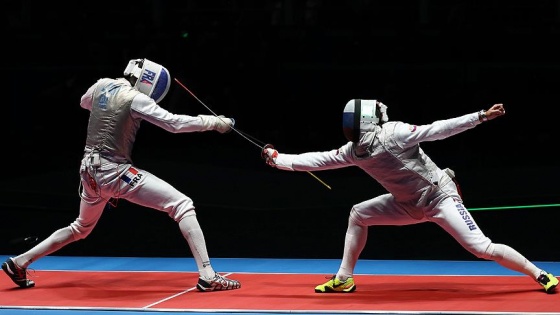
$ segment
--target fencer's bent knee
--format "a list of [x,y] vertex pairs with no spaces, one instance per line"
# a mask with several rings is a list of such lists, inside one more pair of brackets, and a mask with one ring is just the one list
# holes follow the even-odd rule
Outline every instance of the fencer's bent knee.
[[489,241],[482,243],[474,244],[466,246],[466,249],[478,258],[484,259],[487,260],[496,260],[502,258],[497,256],[500,256],[496,253],[494,244]]
[[356,210],[355,207],[352,207],[349,217],[349,223],[355,223],[356,225],[363,226],[367,226],[367,225],[363,220]]
[[173,209],[169,212],[169,216],[175,220],[176,222],[180,222],[184,217],[196,215],[195,210],[195,208],[191,199],[185,196],[172,208]]
[[504,259],[505,253],[504,248],[505,247],[498,244],[491,243],[486,249],[481,256],[477,257],[482,258],[488,260],[496,261],[498,262]]
[[77,220],[70,225],[70,226],[73,236],[75,240],[84,239],[91,233],[95,225],[96,224],[84,225],[83,225]]

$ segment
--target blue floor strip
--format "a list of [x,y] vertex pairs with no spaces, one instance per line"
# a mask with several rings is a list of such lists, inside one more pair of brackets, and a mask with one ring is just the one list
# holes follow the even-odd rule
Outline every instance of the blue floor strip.
[[[116,257],[93,257],[47,256],[33,263],[32,268],[38,270],[105,271],[143,271],[196,272],[197,268],[193,258]],[[359,260],[355,269],[355,274],[402,275],[503,275],[509,276],[520,274],[505,268],[495,262],[482,260],[468,261],[401,260]],[[335,274],[340,264],[340,259],[279,259],[257,258],[213,258],[211,261],[214,268],[220,272],[273,273]],[[560,274],[560,262],[540,261],[534,263],[539,267],[555,274]],[[6,260],[10,255],[0,255],[0,261]]]
[[[197,268],[193,258],[185,257],[174,258],[134,257],[101,257],[47,256],[33,263],[31,267],[36,270],[93,271],[141,271],[170,272],[196,272]],[[403,260],[402,260],[359,260],[354,274],[396,275],[455,275],[526,276],[505,268],[494,262],[482,260],[464,261]],[[213,258],[211,262],[215,270],[222,273],[292,273],[333,275],[337,271],[340,263],[340,259],[279,259],[257,258]],[[0,315],[136,315],[141,314],[166,315],[177,312],[143,310],[139,311],[89,310],[63,309],[7,309],[0,306]],[[544,261],[536,261],[535,265],[556,275],[560,274],[560,262]],[[210,315],[232,314],[232,312],[190,312],[179,312],[183,314]],[[243,313],[235,312],[235,315],[252,315],[277,314],[280,312],[268,312],[264,313],[254,312]],[[12,255],[0,255],[0,262],[5,260]],[[290,314],[311,314],[308,312],[290,312]],[[411,312],[399,312],[398,314],[422,314]],[[397,314],[393,312],[381,312],[376,314]],[[347,315],[337,312],[330,314]],[[357,314],[354,312],[346,314]]]

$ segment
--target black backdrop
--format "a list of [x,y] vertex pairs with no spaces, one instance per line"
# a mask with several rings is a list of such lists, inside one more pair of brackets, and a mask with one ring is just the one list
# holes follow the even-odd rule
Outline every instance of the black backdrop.
[[[32,234],[42,238],[73,221],[78,211],[78,170],[89,113],[79,107],[79,98],[97,78],[120,76],[130,58],[147,58],[164,65],[205,104],[199,102],[175,82],[162,105],[174,112],[195,115],[213,112],[235,118],[237,127],[248,139],[236,133],[171,134],[145,123],[139,132],[133,157],[136,164],[171,182],[193,199],[213,257],[267,257],[340,258],[350,205],[385,192],[379,185],[355,169],[314,173],[333,188],[328,189],[307,173],[280,172],[265,165],[260,157],[260,146],[270,143],[285,153],[335,149],[344,143],[340,115],[345,103],[352,98],[379,99],[389,106],[389,118],[420,124],[477,111],[496,103],[505,103],[507,116],[451,138],[422,145],[438,165],[455,169],[470,207],[558,204],[557,116],[560,22],[559,1],[326,1],[322,0],[202,1],[142,1],[84,6],[80,4],[60,5],[29,0],[5,3],[4,87],[8,95],[3,105],[3,173],[0,210],[0,252],[13,253],[28,247],[18,239]],[[106,212],[91,237],[57,252],[65,255],[191,256],[174,222],[162,214],[121,201],[117,207]],[[557,206],[472,212],[480,226],[494,241],[509,244],[533,259],[558,260],[553,224],[559,217]],[[363,258],[390,259],[474,259],[432,223],[415,226],[372,228]]]

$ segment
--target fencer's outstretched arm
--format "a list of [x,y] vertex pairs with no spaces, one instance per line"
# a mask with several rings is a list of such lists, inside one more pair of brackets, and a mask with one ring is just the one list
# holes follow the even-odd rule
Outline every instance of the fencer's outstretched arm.
[[395,141],[403,148],[414,146],[422,142],[441,140],[463,132],[467,130],[471,129],[484,122],[495,118],[505,114],[505,110],[503,104],[495,104],[488,109],[449,119],[435,121],[430,124],[421,125],[417,125],[401,122],[395,122],[394,131]]
[[[136,118],[142,119],[173,133],[198,132],[215,130],[221,133],[225,133],[230,132],[235,123],[233,119],[222,116],[204,115],[193,116],[185,115],[180,115],[171,113],[160,106],[151,98],[143,94],[138,94],[134,99],[131,105],[132,115]],[[92,111],[93,93],[97,87],[97,83],[89,88],[85,94],[81,97],[80,106],[85,109]]]
[[348,152],[352,148],[352,143],[349,142],[340,148],[328,151],[316,152],[309,152],[297,154],[289,154],[279,153],[276,149],[270,148],[263,148],[262,155],[265,159],[267,164],[282,170],[297,171],[329,170],[342,168],[355,165],[352,161],[348,159],[346,154],[341,154],[341,152]]
[[[495,104],[485,111],[483,110],[458,117],[445,120],[439,120],[427,125],[413,125],[402,122],[388,122],[384,128],[392,128],[394,136],[394,140],[403,148],[412,146],[425,141],[431,141],[443,139],[475,127],[485,121],[494,119],[505,114],[505,110],[503,104]],[[321,152],[310,152],[298,154],[285,154],[279,153],[276,149],[269,147],[263,149],[262,154],[268,165],[284,170],[295,171],[307,171],[335,169],[355,165],[351,159],[352,142],[349,142],[338,149]]]
[[139,94],[134,99],[131,105],[132,114],[142,119],[173,133],[198,132],[215,130],[221,133],[225,133],[230,131],[234,124],[234,120],[223,116],[202,115],[194,116],[174,114],[166,110],[157,104],[152,99],[145,95]]

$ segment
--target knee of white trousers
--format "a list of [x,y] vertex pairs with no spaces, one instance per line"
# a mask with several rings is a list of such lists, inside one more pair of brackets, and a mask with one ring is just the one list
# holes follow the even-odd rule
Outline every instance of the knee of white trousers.
[[84,239],[90,234],[95,226],[96,225],[91,225],[85,226],[80,224],[80,223],[76,221],[72,223],[71,222],[70,226],[72,233],[73,236],[75,240]]
[[169,214],[169,216],[175,220],[176,222],[180,222],[183,218],[196,215],[195,208],[193,202],[190,198],[186,197],[185,197],[174,207],[173,207]]
[[495,247],[488,237],[483,237],[479,242],[463,245],[467,250],[478,258],[489,260],[496,260],[498,257],[495,255],[500,253],[495,253]]
[[358,213],[354,207],[352,207],[349,217],[349,223],[353,223],[362,226],[367,226],[367,224]]

